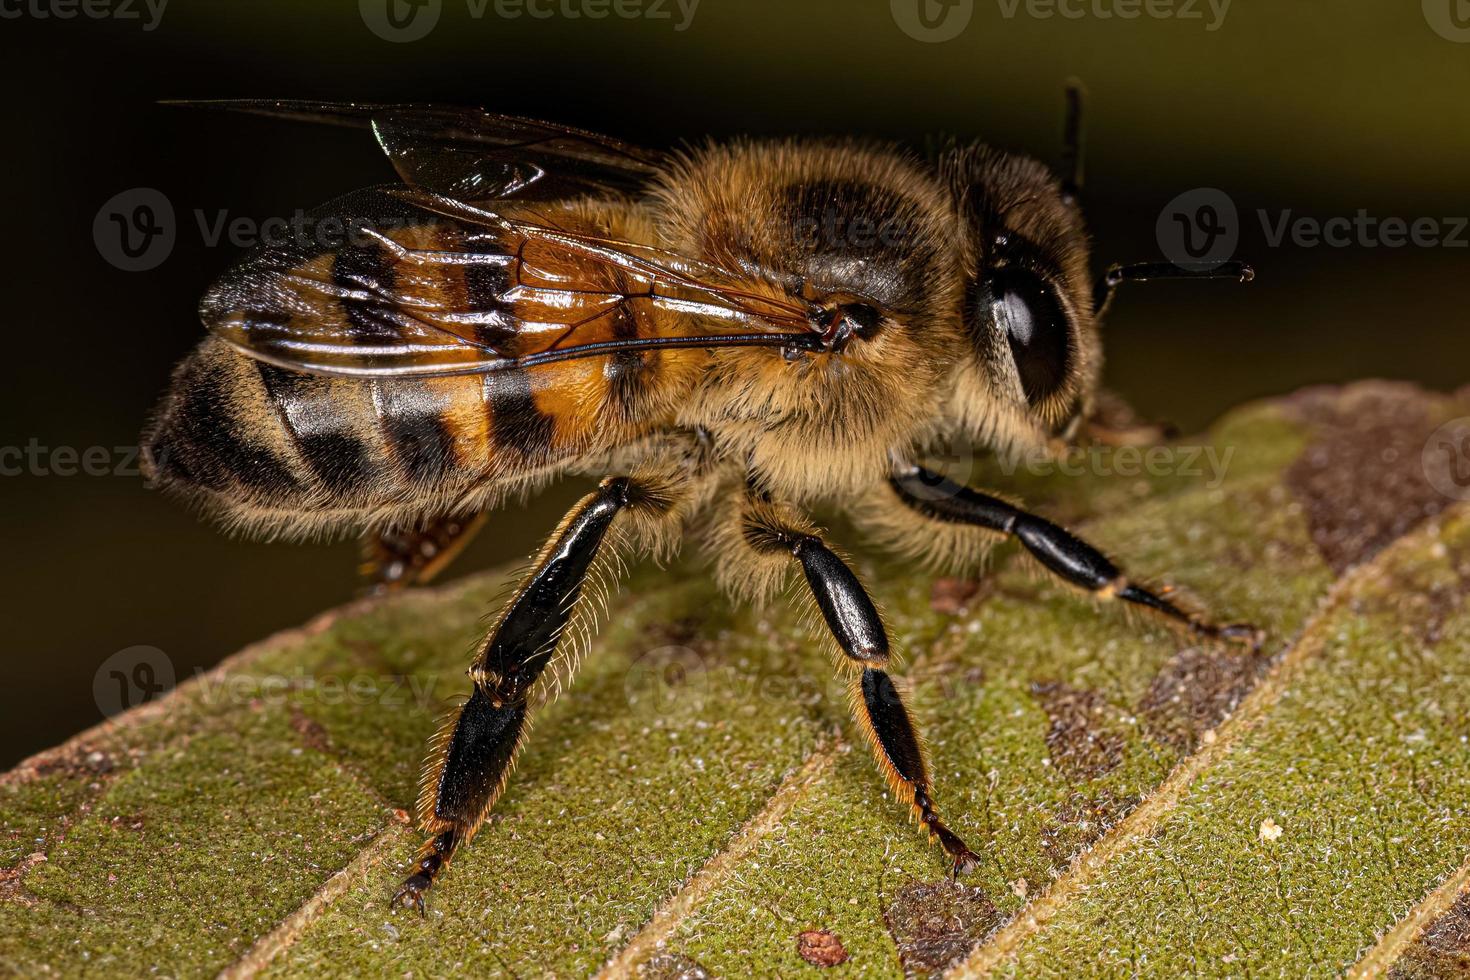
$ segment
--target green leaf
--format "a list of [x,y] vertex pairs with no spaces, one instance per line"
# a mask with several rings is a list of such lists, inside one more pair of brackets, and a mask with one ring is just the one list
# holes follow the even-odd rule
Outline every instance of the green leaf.
[[387,904],[421,838],[407,823],[425,740],[468,683],[463,671],[504,574],[351,606],[240,653],[212,672],[0,776],[0,963],[17,973],[405,975],[797,975],[842,958],[830,971],[874,976],[996,972],[1024,975],[1332,974],[1357,968],[1423,977],[1456,962],[1457,895],[1470,874],[1470,516],[1426,476],[1425,440],[1442,422],[1470,414],[1466,401],[1371,382],[1246,406],[1165,455],[1109,453],[1087,457],[1087,475],[1011,473],[987,463],[969,477],[1083,529],[1137,578],[1176,583],[1220,615],[1265,626],[1270,640],[1259,656],[1201,643],[1067,592],[1005,548],[963,613],[934,609],[931,579],[857,549],[860,571],[885,609],[928,745],[940,811],[986,859],[959,884],[887,791],[848,719],[844,687],[793,611],[729,609],[693,558],[670,571],[635,569],[572,688],[542,713],[497,813],[432,892],[426,919]]

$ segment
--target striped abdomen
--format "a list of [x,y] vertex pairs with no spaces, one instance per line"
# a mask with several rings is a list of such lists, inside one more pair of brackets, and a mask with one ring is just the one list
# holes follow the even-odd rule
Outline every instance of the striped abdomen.
[[294,373],[244,356],[220,340],[208,338],[179,367],[159,415],[143,441],[149,474],[159,485],[195,497],[229,523],[264,532],[311,533],[408,520],[444,512],[481,491],[558,467],[577,457],[629,442],[658,422],[627,411],[628,389],[643,391],[642,380],[656,388],[671,376],[655,359],[699,357],[698,351],[648,354],[649,362],[594,358],[521,370],[432,378],[352,378]]

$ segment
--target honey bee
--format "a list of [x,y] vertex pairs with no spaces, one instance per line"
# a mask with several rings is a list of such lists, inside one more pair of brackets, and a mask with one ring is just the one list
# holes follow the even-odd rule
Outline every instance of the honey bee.
[[1099,316],[1117,282],[1173,274],[1248,277],[1244,265],[1181,271],[1158,263],[1116,268],[1094,287],[1080,205],[1080,100],[1069,94],[1068,176],[1060,179],[1038,161],[981,145],[952,145],[930,161],[895,146],[850,140],[742,140],[659,154],[582,130],[475,110],[432,106],[242,101],[223,108],[371,129],[402,182],[351,193],[314,212],[305,239],[265,245],[245,257],[205,294],[200,313],[210,333],[180,366],[143,442],[149,477],[233,528],[270,535],[364,534],[372,578],[385,589],[429,580],[502,501],[572,473],[604,477],[554,530],[476,651],[469,695],[432,743],[416,814],[428,840],[392,902],[415,908],[504,791],[534,706],[575,667],[599,589],[631,553],[666,558],[689,530],[716,556],[714,575],[737,600],[767,601],[794,577],[850,682],[854,715],[890,785],[960,873],[978,856],[940,817],[920,740],[888,667],[893,649],[875,602],[807,514],[814,507],[842,510],[879,543],[949,573],[975,571],[993,543],[1014,537],[1045,570],[1089,594],[1140,606],[1200,636],[1259,642],[1249,625],[1216,625],[1168,595],[1131,582],[1109,558],[1058,525],[925,467],[936,446],[962,438],[999,453],[1061,448],[1095,404],[1101,360]]

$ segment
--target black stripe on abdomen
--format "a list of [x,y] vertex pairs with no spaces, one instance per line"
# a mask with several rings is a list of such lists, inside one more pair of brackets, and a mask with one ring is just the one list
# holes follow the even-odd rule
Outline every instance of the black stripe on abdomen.
[[448,408],[447,400],[422,379],[396,378],[373,381],[373,399],[379,425],[403,480],[413,485],[433,484],[446,478],[453,472],[456,462],[454,438],[441,416]]
[[329,382],[317,377],[289,371],[264,363],[256,362],[267,397],[272,401],[287,436],[293,440],[303,461],[317,481],[334,495],[348,502],[367,493],[374,476],[373,455],[368,445],[352,431],[346,406],[333,403],[330,397]]
[[497,449],[516,451],[526,462],[539,463],[547,461],[550,457],[555,435],[555,420],[537,407],[534,399],[531,378],[526,368],[514,368],[501,371],[490,372],[485,375],[485,399],[491,413],[491,426]]
[[219,492],[243,489],[254,499],[276,499],[300,492],[301,488],[285,460],[260,440],[266,434],[257,432],[258,440],[248,440],[231,395],[240,376],[231,371],[233,354],[202,346],[173,382],[177,400],[150,439],[149,451],[159,476]]

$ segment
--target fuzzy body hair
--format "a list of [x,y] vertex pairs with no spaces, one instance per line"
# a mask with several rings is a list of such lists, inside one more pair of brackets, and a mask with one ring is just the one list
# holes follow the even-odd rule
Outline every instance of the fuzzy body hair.
[[[786,356],[770,347],[663,350],[621,363],[598,357],[490,375],[366,379],[293,373],[256,361],[215,338],[206,339],[180,367],[144,441],[149,476],[236,532],[292,538],[371,532],[452,514],[473,515],[569,473],[605,474],[688,456],[689,432],[701,433],[716,475],[678,506],[678,522],[662,521],[655,552],[667,556],[678,534],[668,528],[695,523],[710,496],[741,483],[786,504],[852,507],[900,550],[948,567],[994,536],[954,531],[962,539],[928,544],[882,501],[893,458],[915,459],[957,440],[998,452],[1055,446],[1090,403],[1100,364],[1082,221],[1041,164],[983,147],[954,148],[927,162],[891,146],[838,140],[713,143],[675,157],[642,196],[568,201],[542,207],[561,227],[653,245],[743,273],[746,292],[818,302],[861,296],[882,305],[884,320],[876,333],[839,351]],[[977,284],[994,267],[1011,261],[1016,241],[1034,244],[1027,260],[1045,266],[1074,324],[1066,376],[1059,390],[1038,405],[1027,404],[1002,328],[974,301]],[[720,575],[735,593],[770,594],[773,575],[758,569],[754,576]],[[423,282],[422,295],[450,304],[469,295],[463,283]],[[662,311],[631,325],[642,332],[675,332],[677,314]],[[432,244],[439,232],[411,227],[394,232],[411,245]],[[727,541],[732,517],[712,514],[714,542]]]

